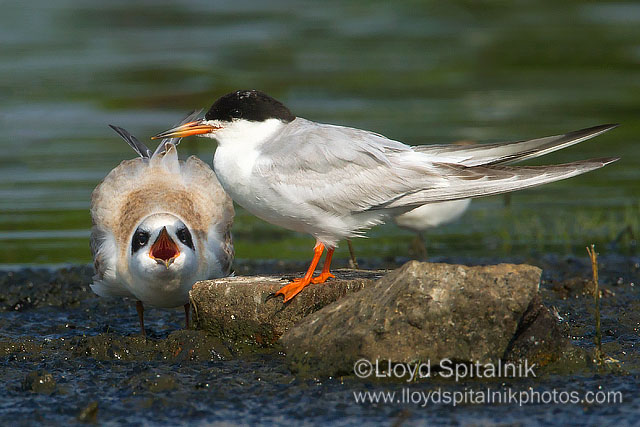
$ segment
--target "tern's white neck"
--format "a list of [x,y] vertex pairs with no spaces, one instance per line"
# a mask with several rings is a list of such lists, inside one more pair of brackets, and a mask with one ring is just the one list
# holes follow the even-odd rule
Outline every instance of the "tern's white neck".
[[206,123],[222,127],[214,133],[207,135],[217,140],[220,147],[232,146],[236,149],[244,149],[249,150],[254,149],[272,138],[282,130],[287,124],[277,119],[270,119],[263,121],[250,121],[241,119],[228,122],[211,121]]
[[218,146],[214,155],[214,170],[221,185],[234,201],[245,207],[250,205],[250,201],[256,197],[252,181],[257,178],[253,173],[257,161],[263,153],[264,148],[272,141],[277,138],[285,128],[287,124],[277,119],[269,119],[261,122],[240,120],[225,123],[223,128],[213,133],[218,141]]

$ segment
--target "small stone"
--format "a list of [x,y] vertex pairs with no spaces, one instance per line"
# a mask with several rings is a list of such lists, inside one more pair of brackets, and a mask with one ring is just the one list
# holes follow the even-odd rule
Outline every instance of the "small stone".
[[98,409],[98,401],[91,401],[87,406],[82,409],[77,418],[79,422],[88,423],[94,423],[97,421]]
[[571,346],[567,335],[567,331],[562,329],[554,316],[542,303],[539,294],[536,294],[521,319],[517,330],[505,354],[505,360],[512,361],[526,360],[531,364],[535,363],[539,367],[543,367],[558,360],[564,352],[569,350]]
[[56,389],[56,382],[52,375],[48,372],[43,370],[39,370],[30,372],[23,381],[22,386],[23,390],[27,391],[31,391],[37,393],[49,394],[53,393]]
[[172,390],[176,388],[177,386],[175,379],[169,375],[163,375],[157,374],[148,380],[148,390],[152,392],[158,392]]
[[558,282],[554,282],[552,286],[552,290],[557,293],[559,297],[566,298],[572,296],[587,294],[593,294],[594,288],[592,279],[583,277],[574,277]]

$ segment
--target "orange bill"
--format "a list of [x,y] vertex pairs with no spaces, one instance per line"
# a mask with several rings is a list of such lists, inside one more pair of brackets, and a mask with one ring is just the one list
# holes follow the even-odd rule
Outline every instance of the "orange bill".
[[220,128],[221,127],[212,125],[204,123],[206,121],[202,119],[200,120],[192,121],[160,133],[152,137],[151,139],[169,138],[179,138],[194,135],[198,135],[210,133]]

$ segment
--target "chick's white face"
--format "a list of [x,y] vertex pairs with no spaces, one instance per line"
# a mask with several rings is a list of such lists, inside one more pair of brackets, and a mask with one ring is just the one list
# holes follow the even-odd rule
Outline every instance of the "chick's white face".
[[170,214],[163,213],[151,215],[142,221],[131,236],[128,252],[128,259],[129,269],[134,278],[141,282],[148,283],[158,281],[158,286],[163,287],[180,286],[178,282],[189,279],[198,271],[198,259],[196,251],[196,242],[188,227],[178,218]]

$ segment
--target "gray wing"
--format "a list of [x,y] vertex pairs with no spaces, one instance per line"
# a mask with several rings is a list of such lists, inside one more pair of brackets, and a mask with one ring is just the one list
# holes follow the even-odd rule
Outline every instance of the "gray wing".
[[524,141],[494,143],[490,144],[479,144],[468,146],[450,145],[429,145],[413,147],[416,151],[431,155],[447,157],[459,164],[471,166],[499,164],[519,162],[544,155],[570,146],[597,136],[618,126],[618,124],[605,124],[570,132],[565,134]]
[[[320,124],[304,121],[292,127],[270,145],[270,150],[257,161],[256,170],[280,196],[294,205],[316,207],[327,213],[337,216],[367,211],[414,207],[427,203],[491,195],[527,188],[571,177],[603,166],[617,159],[598,159],[553,166],[517,167],[487,164],[480,166],[469,166],[455,163],[456,156],[423,152],[375,134],[360,130]],[[499,153],[497,158],[504,158],[504,153]]]
[[400,155],[416,155],[409,146],[374,133],[352,128],[321,124],[297,118],[260,154],[254,169],[261,181],[269,182],[269,190],[278,194],[278,200],[287,200],[292,206],[318,207],[324,212],[331,212],[338,216],[349,213],[369,210],[373,206],[381,204],[413,188],[409,184],[428,175],[437,180],[438,176],[426,167],[398,170],[393,167],[394,157]]
[[91,231],[90,242],[90,247],[96,275],[92,279],[97,282],[101,282],[105,280],[105,274],[110,265],[115,264],[115,255],[104,250],[102,246],[105,238],[105,232],[96,226],[93,226]]
[[135,137],[123,128],[116,126],[110,124],[109,126],[129,144],[140,157],[149,159],[151,156],[151,152],[146,145],[141,142]]
[[108,237],[105,231],[94,225],[92,229],[90,244],[92,254],[94,262],[95,274],[93,277],[93,283],[90,284],[91,289],[98,295],[106,297],[115,297],[122,296],[129,297],[133,296],[129,290],[120,281],[116,279],[115,271],[116,259],[115,247],[112,247],[104,242]]
[[489,166],[461,167],[459,165],[443,164],[437,165],[448,179],[449,185],[442,187],[417,189],[399,195],[394,199],[377,206],[372,206],[371,210],[394,208],[401,208],[435,202],[494,195],[532,187],[565,179],[597,169],[618,160],[618,158],[600,158],[547,166],[505,166],[501,165]]
[[103,274],[103,269],[99,266],[104,263],[96,257],[99,253],[100,245],[100,241],[99,232],[96,227],[93,227],[90,238],[90,249],[92,257],[94,261],[94,266],[97,274],[102,278]]
[[235,254],[233,241],[230,229],[228,229],[224,234],[222,243],[220,247],[219,255],[218,259],[223,273],[225,276],[231,274],[231,269]]

